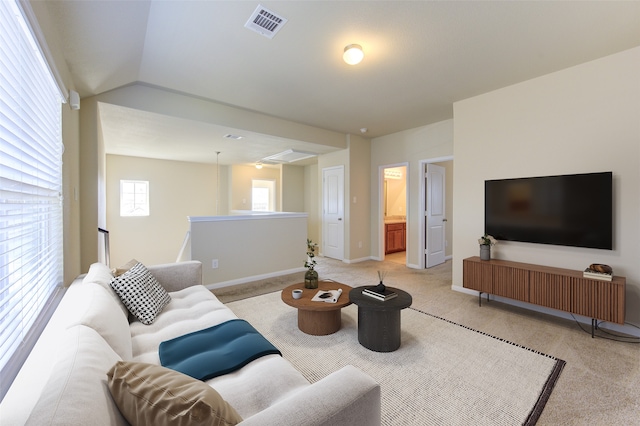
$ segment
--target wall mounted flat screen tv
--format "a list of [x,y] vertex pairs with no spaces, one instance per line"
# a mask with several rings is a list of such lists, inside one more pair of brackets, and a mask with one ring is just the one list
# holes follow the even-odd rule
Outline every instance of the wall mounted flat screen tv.
[[499,240],[515,241],[612,250],[613,217],[612,172],[492,180],[485,181],[485,232]]

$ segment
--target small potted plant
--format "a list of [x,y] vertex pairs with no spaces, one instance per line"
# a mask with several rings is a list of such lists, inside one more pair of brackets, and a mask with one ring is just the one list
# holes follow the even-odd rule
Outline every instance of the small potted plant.
[[497,244],[497,240],[493,236],[485,234],[479,238],[478,242],[480,246],[480,260],[490,260],[491,256],[491,246]]
[[305,288],[313,289],[318,288],[318,272],[314,270],[317,263],[315,259],[315,250],[318,245],[311,240],[307,238],[307,259],[303,265],[307,268],[307,272],[305,274]]

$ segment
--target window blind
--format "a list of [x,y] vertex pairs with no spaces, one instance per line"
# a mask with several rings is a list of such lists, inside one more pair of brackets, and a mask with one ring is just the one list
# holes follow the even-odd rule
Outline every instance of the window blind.
[[0,1],[0,263],[0,367],[3,379],[2,390],[4,395],[8,370],[16,369],[15,359],[22,351],[29,332],[57,287],[63,283],[62,196],[61,94],[21,13],[14,1]]

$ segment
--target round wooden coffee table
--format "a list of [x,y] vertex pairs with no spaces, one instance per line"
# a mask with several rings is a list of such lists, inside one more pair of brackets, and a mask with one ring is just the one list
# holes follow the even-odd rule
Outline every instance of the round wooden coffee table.
[[[282,290],[281,297],[284,303],[298,309],[298,328],[304,333],[318,336],[331,334],[337,332],[341,327],[341,309],[350,304],[349,293],[352,288],[350,286],[333,281],[319,281],[317,289],[306,289],[303,283],[291,285]],[[337,290],[342,288],[342,294],[336,303],[332,303],[310,300],[321,290]],[[291,291],[295,289],[302,289],[303,293],[301,299],[294,299]]]
[[410,294],[402,290],[390,287],[386,288],[397,293],[397,297],[383,302],[361,293],[364,288],[374,288],[375,286],[354,287],[350,292],[349,297],[352,302],[358,306],[358,340],[361,345],[373,351],[380,352],[393,352],[401,346],[401,310],[409,307],[412,303],[412,298]]

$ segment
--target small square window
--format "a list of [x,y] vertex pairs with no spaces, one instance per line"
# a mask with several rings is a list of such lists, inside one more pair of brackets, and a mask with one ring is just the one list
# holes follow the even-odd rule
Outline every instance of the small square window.
[[149,181],[120,180],[120,216],[149,216]]

